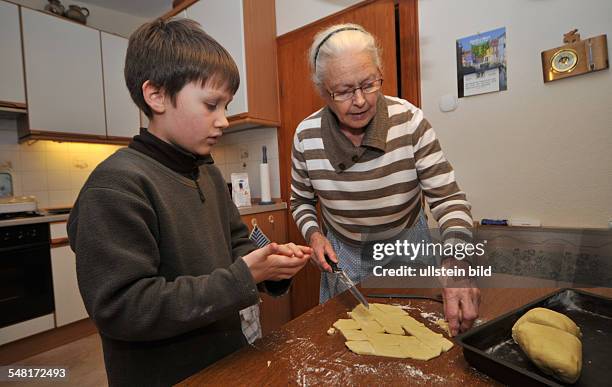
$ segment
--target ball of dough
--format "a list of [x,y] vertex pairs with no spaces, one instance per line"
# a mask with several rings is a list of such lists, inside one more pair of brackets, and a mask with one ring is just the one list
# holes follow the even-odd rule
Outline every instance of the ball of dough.
[[515,340],[521,348],[540,370],[547,374],[551,375],[564,382],[568,383],[572,383],[576,382],[580,375],[582,364],[582,348],[581,341],[574,335],[565,331],[545,325],[529,322],[522,322],[516,329],[513,329],[513,336]]
[[561,313],[549,309],[538,307],[530,310],[521,317],[515,324],[513,328],[513,337],[515,328],[526,322],[530,322],[555,328],[560,329],[573,335],[580,339],[582,336],[580,329],[570,318]]

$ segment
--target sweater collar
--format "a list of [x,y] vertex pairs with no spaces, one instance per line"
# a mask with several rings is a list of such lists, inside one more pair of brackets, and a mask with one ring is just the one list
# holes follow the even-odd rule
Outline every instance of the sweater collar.
[[361,145],[357,147],[342,133],[339,127],[338,119],[329,107],[325,107],[322,112],[321,123],[321,129],[322,137],[325,149],[330,162],[336,171],[339,172],[349,168],[358,161],[368,148],[384,152],[386,148],[386,142],[389,126],[389,118],[387,105],[384,97],[381,92],[377,98],[376,107],[377,110],[375,115],[365,128],[365,133]]
[[146,155],[156,160],[168,168],[188,178],[192,178],[199,176],[199,167],[204,164],[212,164],[214,161],[210,155],[202,156],[195,155],[183,149],[176,145],[167,143],[151,133],[145,128],[140,128],[140,134],[133,137],[132,141],[130,142],[129,147]]

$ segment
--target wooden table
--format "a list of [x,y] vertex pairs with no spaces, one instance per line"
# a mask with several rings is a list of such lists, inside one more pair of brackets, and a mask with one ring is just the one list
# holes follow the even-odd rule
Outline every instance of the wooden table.
[[[325,303],[316,307],[249,346],[219,361],[180,383],[181,386],[194,386],[206,384],[223,385],[390,385],[426,384],[478,386],[498,385],[498,383],[468,365],[463,356],[461,347],[456,345],[449,351],[430,361],[409,360],[357,355],[345,348],[343,336],[339,332],[330,336],[325,332],[338,319],[347,317],[346,312],[356,306],[356,301],[347,291]],[[490,289],[481,289],[482,300],[479,320],[485,322],[552,292],[558,288],[518,289]],[[409,313],[435,331],[442,332],[432,321],[443,316],[442,304],[433,300],[391,299],[369,299],[370,302],[391,303],[410,306]],[[385,293],[397,293],[431,295],[439,293],[439,289],[385,289]],[[583,290],[612,297],[612,288]],[[379,289],[370,293],[382,293]],[[366,288],[363,294],[369,294]]]

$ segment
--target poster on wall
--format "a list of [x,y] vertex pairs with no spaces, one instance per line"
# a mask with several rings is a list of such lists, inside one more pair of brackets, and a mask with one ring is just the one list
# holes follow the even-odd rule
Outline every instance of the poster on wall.
[[506,31],[505,26],[497,29],[462,38],[456,40],[457,71],[458,93],[459,98],[481,94],[507,90],[506,45]]

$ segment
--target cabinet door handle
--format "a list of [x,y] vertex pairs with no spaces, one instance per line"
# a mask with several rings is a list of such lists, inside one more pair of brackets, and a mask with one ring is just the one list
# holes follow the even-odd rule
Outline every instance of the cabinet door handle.
[[256,218],[251,218],[251,223],[253,227],[257,226],[257,222]]
[[268,218],[269,223],[272,223],[273,225],[274,221],[274,217],[273,215],[269,215]]

